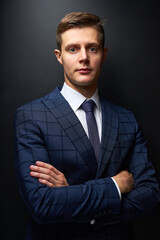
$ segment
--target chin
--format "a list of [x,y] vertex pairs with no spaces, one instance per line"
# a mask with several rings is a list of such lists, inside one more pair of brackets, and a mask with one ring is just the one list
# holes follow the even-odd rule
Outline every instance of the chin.
[[97,81],[93,79],[81,79],[73,82],[75,83],[75,84],[83,86],[90,86],[95,84],[96,82],[97,84]]
[[82,82],[78,82],[74,83],[74,85],[84,87],[89,87],[95,85],[95,82],[92,81],[92,82],[85,81],[87,82],[84,81]]
[[97,80],[93,79],[89,78],[91,79],[87,78],[86,78],[82,77],[84,78],[75,79],[67,78],[68,85],[73,85],[77,87],[79,86],[80,87],[87,87],[97,85]]

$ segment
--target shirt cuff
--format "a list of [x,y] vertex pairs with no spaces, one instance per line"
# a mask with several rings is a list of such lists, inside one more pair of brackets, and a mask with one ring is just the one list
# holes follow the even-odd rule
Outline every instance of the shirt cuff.
[[111,177],[111,178],[115,184],[116,187],[119,195],[121,201],[122,196],[118,185],[114,178]]

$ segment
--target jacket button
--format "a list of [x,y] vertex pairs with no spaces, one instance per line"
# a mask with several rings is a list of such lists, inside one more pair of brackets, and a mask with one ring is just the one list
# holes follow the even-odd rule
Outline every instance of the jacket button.
[[90,222],[91,225],[94,225],[95,223],[95,219],[92,219]]
[[111,209],[107,209],[106,211],[105,209],[103,213],[106,214],[104,215],[112,213],[112,210]]
[[112,213],[112,210],[110,209],[109,208],[107,212],[109,213]]

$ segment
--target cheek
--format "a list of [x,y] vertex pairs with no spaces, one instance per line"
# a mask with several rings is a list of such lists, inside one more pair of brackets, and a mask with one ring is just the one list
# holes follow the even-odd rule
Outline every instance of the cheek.
[[62,62],[63,66],[63,67],[65,71],[69,71],[72,67],[73,65],[72,61],[69,60],[71,59],[65,59],[64,61],[64,58]]
[[102,58],[94,58],[92,62],[93,66],[97,69],[99,69],[101,67],[102,63]]
[[64,68],[64,69],[68,70],[67,71],[73,68],[76,62],[76,58],[74,57],[65,56],[65,59],[64,57],[62,61]]
[[92,55],[90,59],[93,63],[100,65],[102,62],[102,55],[100,54],[96,54],[98,55]]

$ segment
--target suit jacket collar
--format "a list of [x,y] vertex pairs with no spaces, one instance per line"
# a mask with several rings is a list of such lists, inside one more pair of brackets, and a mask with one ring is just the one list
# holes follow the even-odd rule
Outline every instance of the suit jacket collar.
[[[74,110],[74,112],[79,109],[79,108],[81,105],[86,99],[86,97],[69,86],[64,82],[64,84],[62,88],[61,93],[68,102],[73,110]],[[98,109],[100,109],[100,102],[99,98],[98,89],[97,89],[93,96],[89,99],[92,99],[95,103]],[[74,102],[73,100],[74,98]]]
[[108,101],[101,96],[100,98],[102,109],[102,139],[101,143],[100,152],[99,162],[98,169],[96,177],[99,178],[102,174],[108,163],[111,158],[112,153],[115,145],[116,143],[118,131],[118,116],[115,105],[112,103]]
[[56,88],[53,92],[42,99],[42,101],[51,112],[60,124],[66,133],[77,150],[81,155],[83,159],[89,167],[89,169],[91,169],[93,176],[94,179],[97,171],[97,163],[92,146],[80,122],[68,103],[65,99],[60,92],[60,88]]
[[61,88],[57,88],[48,95],[41,100],[46,106],[50,110],[57,120],[61,125],[68,136],[74,145],[75,147],[91,170],[94,178],[100,178],[106,166],[110,159],[116,142],[118,130],[118,118],[117,113],[113,104],[107,101],[101,96],[100,97],[101,104],[102,108],[102,138],[98,163],[98,168],[97,166],[97,162],[95,158],[93,148],[79,120],[73,111],[68,103],[65,99],[60,92]]

